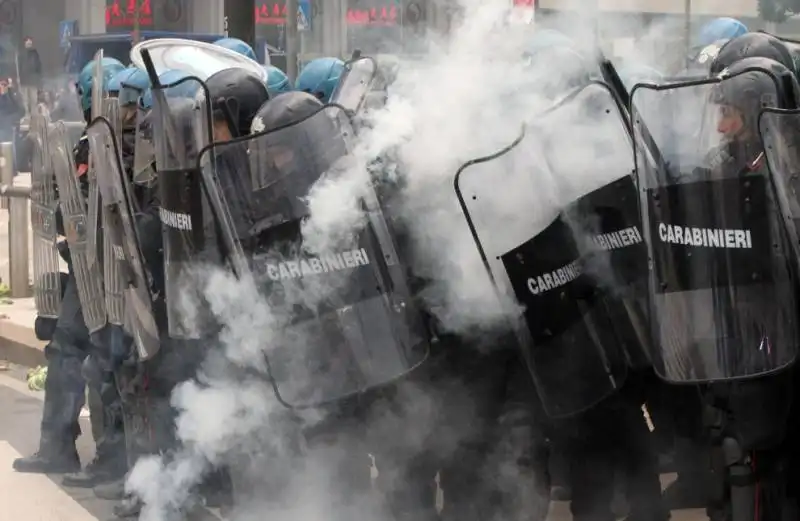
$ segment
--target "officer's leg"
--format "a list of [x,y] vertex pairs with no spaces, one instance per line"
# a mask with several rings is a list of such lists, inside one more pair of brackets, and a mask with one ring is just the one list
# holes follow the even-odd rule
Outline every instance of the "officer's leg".
[[550,444],[551,450],[549,454],[549,459],[548,464],[552,487],[551,490],[551,497],[553,501],[570,501],[572,493],[569,475],[569,465],[563,441],[560,437],[557,432],[554,432]]
[[87,357],[82,370],[92,393],[97,397],[96,409],[89,412],[102,422],[102,432],[96,440],[96,450],[95,459],[80,472],[65,476],[63,482],[65,486],[80,487],[92,487],[98,484],[122,479],[127,469],[127,461],[122,414],[122,405],[114,377],[111,352],[122,350],[128,342],[120,326],[108,325],[93,337],[93,347],[91,356]]
[[81,409],[85,401],[85,382],[81,373],[81,367],[88,350],[88,334],[84,323],[74,276],[70,275],[65,284],[60,312],[52,338],[45,350],[48,363],[48,374],[45,386],[45,400],[42,418],[40,444],[39,451],[31,457],[16,459],[13,465],[16,470],[28,472],[64,472],[73,471],[78,463],[75,441],[80,431],[78,420]]
[[669,519],[669,510],[664,506],[661,495],[658,461],[654,440],[647,426],[639,401],[624,403],[619,412],[619,420],[614,437],[617,445],[617,451],[623,464],[625,484],[630,511],[629,520],[644,521],[660,521]]
[[664,407],[670,410],[675,433],[674,448],[674,461],[678,478],[665,489],[663,496],[666,504],[670,509],[703,508],[707,506],[708,500],[707,486],[710,478],[709,471],[709,449],[704,437],[702,416],[703,406],[700,390],[697,386],[669,385],[664,389],[665,397]]
[[714,521],[731,519],[735,521],[756,519],[771,520],[782,520],[787,503],[785,466],[787,459],[782,450],[786,440],[787,424],[792,392],[792,373],[785,373],[712,388],[715,406],[726,402],[727,408],[716,408],[715,421],[709,422],[712,439],[712,459],[716,476],[721,478],[713,486],[708,512],[709,518]]
[[607,403],[602,403],[577,417],[557,422],[556,432],[568,463],[568,470],[572,492],[570,508],[574,521],[612,521],[616,518],[610,509],[614,496],[614,483],[616,466],[616,455],[610,439],[611,434],[604,430],[608,423],[615,421],[613,410]]
[[495,448],[498,421],[505,401],[509,358],[514,356],[515,352],[505,349],[496,349],[488,354],[481,354],[475,347],[463,345],[459,354],[463,359],[454,363],[456,382],[449,390],[445,405],[449,413],[441,435],[459,437],[455,451],[447,457],[440,474],[444,498],[443,519],[464,521],[483,520],[491,518],[499,503],[490,461]]
[[[438,519],[436,508],[436,478],[440,465],[436,458],[448,449],[437,450],[444,440],[437,437],[437,426],[443,417],[435,413],[445,406],[441,399],[441,390],[432,385],[431,364],[427,364],[407,377],[381,392],[380,397],[370,404],[370,417],[367,428],[369,452],[375,460],[370,460],[370,473],[374,486],[384,501],[386,509],[394,521],[433,521]],[[398,436],[397,432],[406,432],[410,435]]]
[[489,462],[490,475],[494,476],[493,480],[499,509],[493,513],[493,518],[507,520],[544,521],[549,510],[551,490],[551,483],[548,465],[549,451],[546,434],[550,426],[533,383],[528,367],[521,356],[516,356],[508,361],[506,394],[501,415],[496,427],[497,432],[494,450]]

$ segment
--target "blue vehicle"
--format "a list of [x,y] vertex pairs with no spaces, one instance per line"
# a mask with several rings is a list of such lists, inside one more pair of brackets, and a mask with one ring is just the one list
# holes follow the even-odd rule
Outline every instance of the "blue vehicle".
[[[96,52],[102,48],[105,56],[114,58],[125,64],[130,63],[130,52],[133,46],[133,39],[131,33],[109,33],[105,34],[81,35],[70,37],[70,46],[65,59],[65,72],[72,77],[76,77],[85,64],[92,60]],[[140,31],[140,41],[163,38],[178,38],[213,43],[224,36],[217,34],[189,33],[182,33],[163,31]]]

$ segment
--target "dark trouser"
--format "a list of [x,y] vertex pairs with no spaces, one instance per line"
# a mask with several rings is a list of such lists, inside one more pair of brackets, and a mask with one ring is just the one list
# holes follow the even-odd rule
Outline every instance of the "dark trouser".
[[[423,372],[398,385],[390,406],[373,407],[374,420],[371,427],[380,426],[382,430],[373,433],[371,447],[378,456],[378,467],[389,507],[396,519],[435,519],[436,473],[443,493],[442,519],[468,521],[498,518],[513,519],[515,514],[526,514],[528,519],[536,519],[536,505],[546,507],[550,489],[546,477],[546,465],[538,450],[544,446],[543,437],[533,433],[537,404],[528,373],[514,348],[498,348],[485,355],[455,339],[446,339],[442,350],[446,353],[430,361]],[[387,421],[388,411],[395,410],[395,421]],[[544,499],[537,485],[548,489]],[[391,435],[403,431],[403,436]]]
[[712,447],[711,453],[715,479],[712,483],[708,515],[711,520],[745,520],[782,521],[788,509],[786,465],[788,461],[787,445],[797,441],[786,437],[791,427],[789,420],[794,384],[792,371],[730,384],[714,384],[708,389],[706,417],[710,420],[707,425]]
[[623,395],[617,395],[607,399],[588,411],[575,418],[558,422],[556,440],[568,460],[572,494],[571,511],[575,521],[611,521],[615,519],[611,506],[614,495],[616,471],[621,467],[627,483],[627,494],[632,514],[640,514],[644,520],[668,519],[668,514],[662,505],[657,460],[651,437],[638,401]]
[[159,352],[152,359],[142,362],[129,362],[122,365],[117,372],[116,378],[122,399],[125,422],[125,432],[129,463],[131,468],[139,457],[172,451],[177,447],[174,428],[176,414],[170,402],[172,392],[176,385],[193,377],[197,369],[199,360],[190,358],[189,354],[197,352],[200,347],[196,342],[170,340],[164,331]]
[[52,339],[45,348],[45,355],[48,361],[48,374],[45,386],[45,396],[41,427],[42,439],[40,449],[49,441],[60,443],[72,443],[80,431],[78,423],[79,413],[85,402],[85,391],[86,383],[82,374],[82,364],[89,351],[88,333],[84,323],[74,275],[70,272],[64,291],[60,312]]
[[[92,349],[91,356],[84,362],[84,374],[90,387],[90,405],[93,394],[98,398],[99,411],[92,410],[93,416],[96,412],[100,420],[99,425],[100,436],[95,438],[97,442],[97,454],[108,462],[117,461],[122,468],[127,465],[126,459],[123,406],[115,378],[114,371],[121,356],[119,353],[129,350],[131,342],[120,326],[109,324],[91,335]],[[93,418],[93,431],[96,423]]]

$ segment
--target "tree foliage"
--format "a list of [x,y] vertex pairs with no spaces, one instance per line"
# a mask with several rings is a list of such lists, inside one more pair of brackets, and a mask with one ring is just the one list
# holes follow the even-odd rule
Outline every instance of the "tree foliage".
[[759,16],[764,20],[768,22],[781,23],[785,21],[791,16],[795,14],[800,14],[800,0],[758,0],[758,4]]

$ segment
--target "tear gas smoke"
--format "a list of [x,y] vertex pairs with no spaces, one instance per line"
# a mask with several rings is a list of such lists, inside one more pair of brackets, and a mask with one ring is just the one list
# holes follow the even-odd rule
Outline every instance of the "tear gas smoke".
[[[506,24],[509,0],[460,0],[461,18],[447,38],[429,37],[421,57],[399,60],[397,78],[389,87],[388,106],[372,113],[349,158],[315,184],[307,200],[312,214],[303,227],[304,247],[316,253],[331,252],[363,225],[362,203],[374,204],[373,187],[392,186],[395,191],[387,210],[411,237],[408,259],[415,274],[429,281],[424,297],[445,329],[463,334],[499,324],[508,308],[499,304],[453,191],[453,175],[464,162],[500,151],[519,138],[523,124],[528,125],[520,145],[498,159],[465,169],[463,191],[480,197],[469,208],[478,211],[481,237],[499,251],[516,246],[545,227],[565,205],[578,196],[631,172],[632,152],[611,97],[599,86],[578,95],[570,91],[568,77],[575,73],[573,63],[539,65],[522,60],[531,29]],[[162,521],[181,506],[210,469],[224,462],[247,461],[261,479],[282,476],[277,489],[287,491],[241,511],[233,519],[265,518],[274,513],[283,519],[327,517],[336,503],[337,467],[333,462],[345,451],[347,432],[325,449],[304,454],[302,465],[294,461],[301,430],[325,419],[322,412],[289,412],[277,402],[265,375],[265,357],[283,343],[302,348],[304,337],[290,335],[283,327],[294,303],[306,303],[325,297],[332,287],[309,287],[307,280],[303,292],[288,291],[281,306],[259,294],[251,281],[216,272],[208,276],[204,294],[222,328],[220,340],[195,380],[181,384],[171,396],[178,413],[176,424],[181,448],[166,457],[139,460],[126,485],[145,502],[142,521]],[[394,424],[390,418],[376,417],[362,430],[383,433],[401,430],[408,443],[421,443],[428,435],[428,422]],[[437,408],[431,396],[412,391],[414,410],[428,410],[420,417],[435,417]],[[552,109],[554,99],[539,92],[542,82],[557,86],[562,79],[560,108]],[[594,40],[581,42],[588,49]]]

